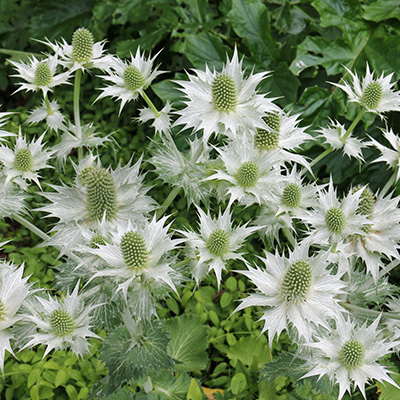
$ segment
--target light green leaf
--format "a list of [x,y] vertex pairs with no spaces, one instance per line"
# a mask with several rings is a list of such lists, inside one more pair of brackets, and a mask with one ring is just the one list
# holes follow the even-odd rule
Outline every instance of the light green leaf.
[[195,379],[192,378],[191,381],[189,388],[186,399],[189,400],[202,400],[202,395],[201,390]]
[[177,360],[179,363],[175,364],[175,369],[179,372],[199,371],[205,368],[208,362],[208,357],[206,353],[206,349],[208,345],[207,333],[206,328],[200,321],[199,317],[192,315],[182,315],[165,321],[164,322],[164,326],[170,333],[170,341],[168,345],[168,350],[173,359]]
[[[377,382],[377,391],[379,394],[379,400],[392,400],[400,398],[400,390],[391,384],[387,382],[382,382],[384,383]],[[400,387],[400,375],[396,374],[392,374],[392,378]]]
[[247,384],[245,375],[242,373],[238,373],[233,377],[230,385],[230,389],[232,392],[232,393],[236,395],[240,393],[246,388]]
[[227,356],[234,362],[240,360],[243,364],[247,366],[251,369],[258,369],[264,364],[270,361],[271,359],[269,348],[266,337],[263,335],[258,338],[254,336],[243,337],[233,345],[227,353]]
[[68,381],[69,377],[69,375],[66,369],[59,369],[56,375],[55,382],[54,382],[56,387],[63,385]]
[[378,22],[391,18],[395,18],[400,20],[400,4],[398,0],[379,0],[369,4],[365,4],[362,6],[364,11],[363,18],[367,20]]
[[267,58],[276,61],[279,57],[279,51],[275,42],[272,38],[270,32],[270,20],[268,10],[261,0],[233,0],[232,4],[232,8],[228,15],[231,21],[233,28],[238,35],[240,37],[245,40],[252,54],[258,62]]

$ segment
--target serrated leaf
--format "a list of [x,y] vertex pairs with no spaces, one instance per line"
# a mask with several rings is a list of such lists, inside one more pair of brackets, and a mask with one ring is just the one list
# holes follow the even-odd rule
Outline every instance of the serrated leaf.
[[266,380],[269,382],[275,381],[274,380],[281,375],[293,378],[295,380],[300,379],[307,371],[307,369],[303,367],[304,361],[300,359],[295,357],[291,354],[287,353],[282,353],[277,359],[267,364],[261,369],[260,378],[259,377],[260,382]]
[[176,374],[174,375],[165,371],[160,373],[156,376],[152,375],[151,378],[153,389],[154,390],[147,394],[149,400],[176,400],[183,399],[188,392],[191,379],[187,374]]
[[206,327],[201,323],[199,318],[195,315],[184,315],[186,314],[164,321],[164,325],[170,334],[170,341],[168,345],[168,350],[173,359],[174,359],[180,362],[175,365],[175,369],[179,372],[199,371],[205,368],[208,362],[208,358],[206,351],[208,343]]
[[233,345],[227,353],[227,355],[233,362],[238,360],[251,369],[258,369],[264,364],[271,360],[270,355],[269,347],[265,336],[261,336],[257,339],[255,336],[243,337]]
[[109,393],[113,390],[121,385],[124,380],[137,379],[147,374],[151,371],[172,368],[173,364],[172,360],[167,352],[168,338],[167,334],[158,320],[151,322],[141,322],[138,327],[139,333],[134,338],[125,326],[121,326],[112,331],[110,335],[106,340],[103,348],[100,353],[100,360],[104,362],[109,371],[108,379]]

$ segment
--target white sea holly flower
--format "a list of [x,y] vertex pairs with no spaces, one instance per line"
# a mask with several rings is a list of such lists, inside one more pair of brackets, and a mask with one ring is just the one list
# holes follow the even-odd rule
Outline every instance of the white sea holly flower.
[[[397,341],[397,345],[393,348],[398,354],[400,351],[400,342],[398,342],[400,340],[400,327],[399,320],[391,318],[389,316],[384,319],[384,323],[388,331],[391,338]],[[394,297],[386,301],[386,304],[389,309],[389,311],[397,314],[397,316],[400,315],[400,299],[396,297],[395,299]]]
[[75,185],[71,186],[64,186],[50,185],[56,192],[41,192],[43,196],[52,203],[37,209],[49,213],[50,217],[59,218],[59,223],[51,230],[56,232],[46,243],[50,245],[61,247],[65,251],[73,251],[78,244],[82,242],[82,232],[80,225],[93,230],[97,229],[104,217],[111,229],[115,229],[120,222],[131,220],[144,220],[148,213],[155,208],[154,201],[146,194],[149,189],[143,186],[143,177],[139,173],[141,158],[133,166],[130,160],[123,168],[119,164],[115,170],[104,169],[94,156],[90,155],[81,161],[78,167],[76,167],[77,177]]
[[116,57],[113,58],[112,66],[107,75],[99,76],[111,84],[103,88],[99,88],[103,92],[97,97],[96,101],[107,96],[121,100],[120,113],[127,101],[136,100],[158,75],[162,74],[164,72],[158,70],[158,65],[153,69],[153,63],[159,52],[152,58],[146,58],[140,51],[140,47],[138,47],[135,57],[132,53],[130,61],[124,61]]
[[5,136],[6,137],[15,136],[15,134],[2,129],[1,128],[4,125],[8,122],[8,119],[11,114],[13,114],[13,112],[0,112],[0,140],[1,142]]
[[6,182],[12,181],[18,184],[21,188],[26,189],[28,186],[25,181],[29,181],[33,180],[40,188],[40,184],[38,171],[44,168],[50,168],[52,167],[46,164],[54,152],[54,150],[44,150],[42,141],[45,133],[44,133],[35,141],[28,143],[21,133],[21,128],[19,128],[19,135],[16,140],[15,146],[13,150],[3,145],[0,148],[0,159],[4,166],[3,172],[6,176]]
[[45,100],[43,100],[41,106],[31,110],[27,119],[27,123],[32,124],[36,124],[41,121],[45,120],[48,127],[56,132],[59,130],[65,130],[66,128],[64,124],[65,119],[61,112],[59,111],[60,107],[55,99],[47,104]]
[[343,397],[346,391],[351,395],[351,386],[358,387],[366,399],[365,384],[375,379],[381,383],[385,381],[400,389],[396,383],[390,377],[386,368],[378,363],[379,359],[392,352],[392,347],[398,345],[398,342],[391,342],[383,338],[382,331],[378,329],[379,317],[367,327],[367,321],[360,327],[350,320],[340,316],[336,323],[336,328],[315,337],[314,341],[304,345],[312,348],[312,354],[309,360],[305,365],[312,370],[302,377],[303,378],[319,375],[319,379],[325,375],[334,383],[339,385],[339,400]]
[[186,243],[194,255],[192,259],[192,273],[198,285],[202,278],[212,270],[214,270],[217,279],[218,289],[220,285],[222,272],[226,267],[227,260],[239,260],[246,262],[239,250],[243,245],[246,238],[261,227],[257,226],[247,227],[247,224],[240,226],[232,227],[231,214],[229,207],[222,214],[220,210],[218,218],[212,218],[209,213],[206,214],[201,208],[197,207],[199,218],[199,233],[191,231],[178,231],[187,239]]
[[160,134],[170,131],[171,125],[171,121],[170,112],[172,108],[171,104],[167,101],[165,106],[159,111],[157,116],[151,108],[147,107],[140,110],[139,117],[136,119],[142,123],[149,121],[153,121],[150,126],[155,129],[156,134]]
[[23,266],[17,269],[12,265],[0,261],[0,368],[3,374],[4,372],[4,359],[6,350],[14,355],[13,351],[10,344],[10,339],[13,339],[13,334],[10,328],[23,317],[18,312],[27,297],[30,293],[30,284],[26,283],[29,277],[24,278],[22,277],[24,268]]
[[269,72],[255,73],[251,72],[246,79],[242,67],[242,60],[239,61],[236,46],[232,58],[228,58],[220,73],[215,71],[211,72],[206,64],[206,71],[194,70],[195,75],[188,75],[190,81],[175,81],[181,86],[180,90],[184,93],[186,108],[176,112],[179,116],[174,125],[184,125],[184,129],[192,128],[196,131],[203,129],[203,138],[206,143],[213,133],[225,135],[232,138],[236,137],[237,131],[241,128],[252,130],[259,128],[265,129],[266,125],[262,119],[265,113],[274,111],[278,108],[272,103],[272,99],[268,99],[263,95],[257,94],[256,87],[262,80],[268,76]]
[[53,148],[57,156],[57,160],[61,165],[65,164],[67,157],[73,149],[77,149],[85,147],[89,149],[96,148],[103,145],[107,142],[111,142],[112,138],[109,137],[113,134],[108,134],[102,137],[95,126],[91,123],[80,127],[80,129],[70,122],[68,128],[64,126],[62,128],[63,133],[61,137],[61,141],[54,146]]
[[78,294],[79,288],[79,281],[70,295],[68,292],[65,297],[61,299],[54,299],[49,295],[48,299],[36,296],[34,301],[27,302],[26,306],[30,313],[23,317],[35,325],[35,332],[29,335],[28,341],[23,348],[29,348],[38,345],[47,345],[43,357],[45,357],[52,349],[59,350],[69,349],[78,356],[82,356],[89,351],[88,344],[88,338],[98,338],[100,337],[91,331],[91,321],[90,314],[95,306],[91,305],[85,305],[83,296]]
[[132,311],[140,318],[149,319],[155,312],[155,307],[153,297],[161,293],[165,294],[166,289],[177,291],[176,285],[182,278],[178,272],[172,266],[176,258],[171,253],[184,239],[172,239],[168,231],[172,223],[165,225],[168,216],[164,216],[157,221],[155,216],[150,222],[132,224],[129,220],[128,224],[118,225],[117,231],[112,233],[113,238],[111,243],[97,243],[98,248],[94,248],[88,252],[100,257],[107,263],[109,267],[103,268],[93,275],[93,278],[105,276],[113,278],[118,283],[117,292],[122,291],[126,301]]
[[187,141],[190,147],[186,153],[179,151],[174,142],[167,137],[161,136],[162,143],[154,142],[155,150],[152,157],[149,162],[154,165],[155,171],[163,181],[172,186],[177,186],[183,188],[188,203],[198,204],[201,202],[206,203],[211,195],[210,189],[204,180],[207,176],[207,166],[210,160],[209,154],[212,149],[200,139],[196,138]]
[[86,28],[79,28],[73,33],[71,44],[68,44],[63,38],[61,43],[51,43],[50,41],[42,42],[51,48],[55,53],[59,55],[60,59],[59,63],[71,72],[79,69],[83,71],[92,68],[98,68],[102,70],[107,70],[110,68],[112,61],[112,56],[108,55],[104,55],[104,49],[105,41],[95,42],[92,33]]
[[23,214],[25,211],[26,213],[27,205],[25,201],[26,196],[24,191],[16,184],[7,180],[7,176],[0,173],[0,220],[13,215]]
[[367,62],[366,69],[366,74],[362,81],[358,78],[357,73],[352,73],[346,66],[345,68],[351,76],[353,80],[352,86],[346,82],[343,84],[331,83],[345,91],[349,97],[349,101],[357,103],[364,107],[368,112],[372,112],[381,116],[382,113],[390,111],[400,111],[400,91],[392,90],[396,82],[390,83],[393,76],[393,73],[385,77],[383,71],[379,78],[374,78],[374,72],[371,73]]
[[314,331],[317,326],[328,327],[328,318],[334,318],[343,310],[338,304],[337,296],[343,293],[345,283],[341,281],[338,274],[333,275],[328,268],[327,254],[323,251],[316,255],[309,257],[309,244],[303,243],[295,246],[294,250],[289,252],[289,257],[282,255],[265,252],[265,258],[260,258],[264,265],[263,269],[258,267],[254,268],[248,266],[248,271],[236,271],[248,277],[257,288],[256,292],[241,300],[241,304],[236,308],[235,312],[251,306],[261,306],[263,315],[260,319],[265,321],[262,332],[268,331],[270,347],[276,334],[278,339],[282,331],[294,327],[301,339],[310,340]]
[[279,164],[283,165],[287,162],[295,162],[305,167],[311,172],[311,168],[304,156],[293,153],[297,150],[308,140],[312,140],[312,136],[306,132],[307,127],[299,127],[300,120],[299,119],[300,115],[295,115],[291,116],[283,110],[278,109],[264,114],[263,119],[267,128],[257,128],[254,137],[254,142],[255,146],[260,152],[269,154],[274,157]]
[[272,164],[273,159],[270,158],[257,151],[253,144],[247,137],[244,136],[234,141],[222,148],[216,148],[223,165],[223,169],[216,168],[216,172],[205,179],[207,181],[221,181],[220,188],[220,196],[223,200],[229,194],[229,206],[237,199],[239,203],[247,206],[256,203],[260,204],[271,200],[271,188],[279,180],[279,174]]
[[381,156],[374,160],[373,162],[384,162],[391,168],[397,171],[396,181],[398,181],[400,177],[400,138],[394,133],[392,129],[387,130],[382,130],[384,136],[394,150],[388,148],[380,143],[376,140],[372,138],[371,139],[370,145],[374,146],[381,152]]
[[343,138],[346,132],[345,126],[341,124],[337,121],[330,120],[329,127],[327,128],[322,128],[316,132],[321,133],[318,137],[325,140],[325,143],[329,144],[334,150],[342,149],[343,153],[347,155],[349,158],[353,157],[359,160],[364,161],[361,149],[367,147],[363,142],[351,136],[351,134],[345,139]]
[[312,210],[306,210],[303,214],[298,216],[306,223],[312,226],[312,228],[306,240],[310,243],[317,244],[334,244],[342,241],[350,235],[359,234],[363,233],[362,228],[368,224],[367,218],[363,215],[357,212],[361,200],[360,199],[362,193],[361,189],[354,193],[349,193],[341,202],[337,198],[332,179],[329,182],[328,190],[317,188],[318,194],[317,201]]
[[10,63],[14,66],[18,73],[11,76],[24,79],[27,82],[19,82],[20,87],[15,91],[17,92],[21,90],[32,91],[42,90],[44,98],[47,96],[48,91],[53,91],[53,88],[61,84],[71,84],[68,80],[70,76],[70,72],[69,71],[56,74],[57,67],[59,64],[58,53],[42,60],[38,60],[36,57],[32,56],[28,63],[20,62],[9,60]]
[[367,270],[372,276],[376,285],[378,279],[379,271],[385,268],[385,264],[382,258],[387,259],[398,259],[399,255],[398,250],[398,245],[400,238],[400,209],[398,208],[400,197],[391,198],[391,195],[384,197],[378,196],[376,197],[368,187],[364,187],[361,195],[357,213],[366,216],[368,224],[362,228],[362,234],[347,237],[345,244],[346,252],[355,254],[357,258],[361,258],[365,263]]

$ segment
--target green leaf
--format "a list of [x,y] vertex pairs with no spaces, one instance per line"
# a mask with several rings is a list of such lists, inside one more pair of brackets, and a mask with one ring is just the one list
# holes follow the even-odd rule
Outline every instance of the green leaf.
[[67,385],[65,389],[70,399],[74,400],[78,398],[78,394],[76,388],[72,385]]
[[202,400],[202,395],[201,390],[195,379],[192,378],[191,381],[189,388],[186,399],[189,400]]
[[[400,398],[400,390],[391,384],[387,382],[382,382],[384,383],[377,382],[376,387],[377,385],[377,391],[379,394],[379,400],[391,400]],[[400,387],[400,375],[396,374],[392,374],[392,378]]]
[[55,381],[54,383],[56,387],[60,386],[61,385],[65,385],[65,384],[68,380],[70,375],[67,371],[66,369],[59,369],[56,375]]
[[232,295],[228,292],[224,292],[221,297],[220,300],[221,307],[224,308],[230,305],[232,301]]
[[307,371],[307,369],[303,367],[304,361],[300,359],[295,357],[291,354],[287,353],[281,353],[281,355],[275,360],[266,364],[261,371],[259,380],[261,382],[265,380],[271,382],[281,375],[293,378],[295,381],[303,376]]
[[152,375],[151,379],[153,390],[147,394],[149,400],[174,400],[183,399],[188,392],[189,386],[191,382],[191,378],[186,374],[176,374],[174,375],[165,371],[161,371],[158,375]]
[[400,20],[400,9],[399,5],[400,5],[398,0],[379,0],[369,4],[365,4],[362,6],[364,11],[363,18],[367,20],[378,22],[391,18],[395,18]]
[[203,369],[207,366],[208,358],[206,351],[208,343],[206,327],[201,323],[199,318],[195,315],[185,315],[185,314],[178,317],[172,318],[164,322],[164,326],[170,333],[170,341],[168,345],[168,350],[170,355],[179,362],[174,368],[179,372],[183,372],[198,371]]
[[240,37],[245,40],[252,54],[255,58],[259,62],[267,58],[273,61],[277,61],[279,57],[279,51],[277,47],[276,42],[272,39],[270,31],[270,20],[267,8],[265,6],[261,0],[233,0],[232,4],[232,8],[228,15],[231,21],[233,28],[238,35]]
[[271,360],[270,352],[266,337],[263,335],[258,338],[254,336],[243,337],[233,345],[227,353],[227,356],[234,362],[238,361],[238,360],[251,369],[258,369],[264,364]]
[[126,380],[137,379],[151,371],[172,368],[173,364],[172,360],[167,351],[168,339],[167,334],[158,320],[151,322],[141,322],[138,326],[138,330],[133,336],[125,326],[121,326],[113,330],[110,335],[106,340],[103,348],[100,353],[100,360],[104,362],[109,371],[109,374],[106,381],[108,391],[104,393],[108,393],[118,387]]
[[230,386],[230,391],[231,389],[232,393],[236,395],[240,393],[246,388],[247,384],[245,375],[242,373],[238,373],[237,375],[236,373],[232,379]]

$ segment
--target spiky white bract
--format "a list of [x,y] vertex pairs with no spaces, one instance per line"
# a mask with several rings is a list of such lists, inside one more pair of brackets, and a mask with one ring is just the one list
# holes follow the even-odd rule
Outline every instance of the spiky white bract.
[[384,162],[391,168],[397,172],[396,177],[397,182],[400,178],[400,138],[394,133],[392,129],[387,129],[382,131],[385,138],[390,144],[394,150],[391,149],[383,145],[376,140],[372,138],[371,139],[370,145],[374,146],[381,152],[381,156],[374,160],[373,162]]
[[[118,165],[115,170],[104,169],[92,154],[81,161],[76,169],[77,177],[76,184],[72,186],[66,186],[50,185],[55,192],[41,192],[51,203],[38,209],[47,213],[51,216],[60,220],[51,232],[57,232],[45,243],[60,247],[62,252],[75,250],[77,245],[82,242],[82,231],[79,225],[95,230],[99,225],[105,214],[111,231],[121,222],[131,220],[142,220],[155,208],[154,201],[146,194],[148,190],[143,184],[143,177],[139,172],[141,162],[140,158],[133,166],[131,161],[124,166]],[[85,182],[84,178],[90,172],[90,182]]]
[[54,152],[54,150],[43,149],[44,145],[42,142],[45,132],[35,141],[33,139],[31,143],[27,143],[26,139],[21,132],[21,128],[19,128],[19,134],[16,140],[15,146],[13,150],[3,145],[0,148],[0,159],[4,166],[3,172],[6,176],[6,183],[12,181],[19,185],[22,189],[26,189],[29,185],[25,182],[33,180],[40,188],[40,186],[38,170],[52,167],[46,164]]
[[65,119],[61,112],[59,111],[60,107],[55,99],[47,104],[45,100],[43,100],[41,106],[31,110],[27,119],[27,123],[32,124],[36,124],[44,120],[49,128],[55,131],[67,129],[64,124]]
[[29,348],[39,345],[47,345],[43,356],[44,358],[52,349],[59,350],[69,349],[78,356],[82,356],[89,351],[88,344],[88,338],[98,338],[100,337],[91,331],[91,319],[90,314],[95,306],[91,305],[85,305],[83,295],[78,295],[79,287],[79,282],[71,293],[67,293],[65,297],[61,299],[54,299],[49,295],[48,299],[37,296],[33,300],[25,304],[30,314],[24,315],[24,318],[34,324],[35,328],[35,332],[30,334],[27,342],[23,348]]
[[4,125],[8,122],[8,119],[11,114],[14,114],[11,112],[0,112],[0,142],[1,141],[6,137],[15,136],[15,134],[2,129],[1,128]]
[[121,100],[120,111],[121,112],[125,104],[129,101],[137,99],[140,94],[148,87],[157,76],[163,73],[163,71],[159,71],[157,66],[153,69],[153,63],[159,52],[152,59],[150,55],[147,59],[140,51],[140,47],[139,46],[134,57],[132,53],[130,61],[126,61],[122,60],[117,57],[113,58],[111,69],[107,71],[107,74],[99,77],[112,84],[100,89],[103,92],[97,97],[96,101],[107,96]]
[[251,140],[245,136],[241,137],[222,148],[216,148],[223,165],[223,169],[216,168],[216,172],[205,179],[207,181],[222,181],[219,184],[219,196],[225,200],[229,195],[229,205],[237,200],[239,204],[248,206],[255,203],[260,204],[271,200],[271,192],[272,186],[279,180],[279,173],[273,167],[271,158],[266,157],[255,148]]
[[[384,323],[388,331],[389,335],[393,341],[397,341],[397,345],[393,348],[398,354],[400,351],[400,329],[399,320],[391,318],[389,316],[384,319]],[[390,312],[400,315],[400,299],[397,297],[393,297],[385,302],[388,307]]]
[[308,236],[305,240],[313,244],[333,244],[341,242],[350,235],[359,234],[363,233],[362,228],[369,224],[366,216],[357,213],[362,192],[362,188],[354,193],[349,193],[341,202],[337,197],[332,178],[329,183],[328,190],[317,188],[318,194],[317,200],[312,210],[306,210],[303,214],[298,216],[306,223],[312,226]]
[[198,285],[203,277],[213,270],[217,279],[218,289],[220,285],[222,277],[222,271],[226,269],[227,260],[239,260],[246,262],[239,250],[243,245],[247,237],[259,229],[259,226],[247,227],[247,224],[241,226],[233,227],[231,219],[232,215],[231,211],[229,207],[222,213],[220,212],[216,218],[211,217],[209,211],[207,214],[199,207],[197,207],[199,219],[199,233],[191,231],[179,231],[186,239],[186,244],[190,249],[190,253],[194,253],[192,260],[192,274]]
[[234,138],[239,129],[253,130],[259,128],[265,129],[266,125],[262,119],[264,114],[276,110],[277,106],[272,103],[272,99],[267,99],[265,95],[257,94],[256,87],[262,80],[268,76],[270,72],[254,73],[251,72],[246,79],[242,67],[242,60],[239,61],[236,46],[232,58],[228,58],[220,73],[216,71],[211,72],[206,64],[206,71],[194,70],[195,75],[188,74],[189,81],[176,81],[186,98],[185,102],[186,108],[176,112],[179,116],[174,125],[184,125],[184,129],[192,127],[194,131],[203,130],[203,138],[206,143],[212,134],[223,135]]
[[24,191],[16,184],[7,180],[7,176],[0,173],[0,220],[13,215],[18,215],[22,214],[26,212],[27,205],[25,201],[26,196]]
[[334,383],[339,385],[339,393],[338,400],[342,399],[346,391],[351,395],[351,386],[358,387],[366,399],[365,384],[375,379],[381,383],[385,381],[400,389],[396,383],[390,377],[386,368],[378,363],[379,359],[392,352],[392,348],[399,342],[390,342],[383,338],[382,331],[378,329],[379,317],[367,327],[367,321],[361,326],[357,326],[355,322],[340,316],[336,323],[336,328],[316,336],[314,341],[305,345],[312,348],[312,355],[305,365],[312,370],[306,374],[302,378],[318,375],[320,378],[326,375]]
[[154,142],[155,150],[152,157],[149,162],[155,166],[155,171],[162,180],[172,186],[183,188],[188,203],[198,204],[207,202],[210,196],[210,189],[204,180],[207,176],[207,166],[209,159],[210,148],[201,139],[195,138],[188,141],[190,147],[186,154],[178,150],[172,139],[167,137],[161,136],[162,142]]
[[324,140],[328,144],[335,150],[342,149],[343,153],[349,157],[349,158],[353,157],[359,160],[364,161],[361,149],[367,147],[362,141],[351,136],[351,134],[345,139],[343,138],[346,132],[345,126],[336,121],[331,120],[328,128],[322,128],[316,132],[321,133],[318,137]]
[[11,76],[24,79],[27,82],[19,82],[20,87],[15,91],[17,92],[21,90],[32,91],[36,91],[40,90],[43,92],[43,96],[46,97],[48,92],[53,90],[54,87],[62,84],[71,84],[68,80],[70,76],[70,72],[69,71],[56,74],[57,67],[59,64],[58,53],[43,60],[39,60],[35,57],[30,58],[28,63],[20,62],[9,60],[10,63],[14,66],[18,73]]
[[79,130],[75,125],[70,122],[68,128],[64,126],[62,128],[63,133],[61,137],[61,141],[54,146],[53,147],[58,159],[59,164],[64,165],[67,157],[73,149],[86,148],[91,150],[112,141],[110,137],[112,133],[106,135],[102,137],[101,134],[92,123],[81,126]]
[[392,90],[396,82],[390,83],[393,76],[393,73],[385,77],[383,71],[379,78],[374,78],[374,73],[370,71],[369,66],[367,62],[366,69],[366,74],[361,83],[356,73],[351,72],[346,66],[345,68],[351,76],[353,81],[351,85],[345,81],[344,84],[331,83],[340,88],[348,94],[350,102],[354,102],[364,107],[368,112],[372,112],[381,116],[383,112],[394,111],[400,111],[400,91]]
[[164,216],[157,221],[155,216],[150,222],[134,224],[129,221],[128,224],[118,224],[116,232],[112,233],[112,243],[98,244],[97,248],[90,250],[90,253],[101,257],[109,266],[100,270],[92,277],[110,277],[117,283],[116,292],[122,291],[129,308],[140,319],[150,319],[156,312],[155,298],[163,296],[171,290],[177,292],[176,284],[181,281],[182,277],[179,272],[172,267],[175,262],[176,258],[172,253],[183,240],[179,239],[172,239],[171,234],[167,233],[172,223],[165,225],[169,216]]
[[10,328],[23,317],[18,312],[25,300],[31,292],[30,291],[30,284],[27,283],[29,277],[22,278],[24,268],[23,265],[17,269],[12,265],[4,263],[0,261],[0,369],[4,374],[4,359],[6,350],[14,355],[10,342],[13,337],[13,335]]
[[299,127],[300,119],[300,115],[290,115],[282,109],[277,107],[276,111],[264,113],[263,119],[267,128],[257,129],[253,139],[256,147],[262,153],[270,155],[277,161],[274,162],[283,165],[288,162],[291,163],[295,162],[305,167],[311,172],[311,168],[308,162],[304,156],[295,153],[307,140],[312,140],[312,136],[306,132],[308,126],[304,127]]
[[155,129],[156,134],[160,134],[165,133],[170,131],[171,125],[171,118],[170,114],[172,107],[168,99],[165,105],[157,114],[149,107],[144,108],[140,110],[139,116],[137,119],[139,122],[144,123],[152,120],[151,127]]
[[[378,279],[379,271],[385,268],[385,263],[383,259],[399,259],[398,244],[400,240],[400,210],[398,207],[400,199],[397,197],[393,198],[389,195],[385,197],[378,196],[372,199],[371,210],[366,216],[368,224],[362,230],[362,234],[351,236],[345,242],[347,252],[355,254],[357,258],[361,258],[365,263],[367,270],[372,276],[376,285]],[[362,197],[360,208],[364,205]]]
[[248,277],[257,288],[257,292],[241,300],[241,304],[236,308],[235,312],[251,306],[261,306],[263,315],[260,319],[265,321],[262,332],[268,331],[269,343],[271,347],[275,335],[279,338],[281,331],[294,327],[299,337],[304,340],[311,340],[312,334],[318,326],[328,327],[329,318],[334,318],[344,310],[339,306],[337,297],[342,294],[345,283],[340,280],[340,275],[334,274],[328,269],[329,264],[325,251],[309,257],[309,246],[303,243],[295,246],[294,250],[289,252],[289,257],[282,255],[265,252],[265,258],[260,258],[264,265],[263,270],[257,266],[253,268],[248,265],[248,271],[236,271]]

